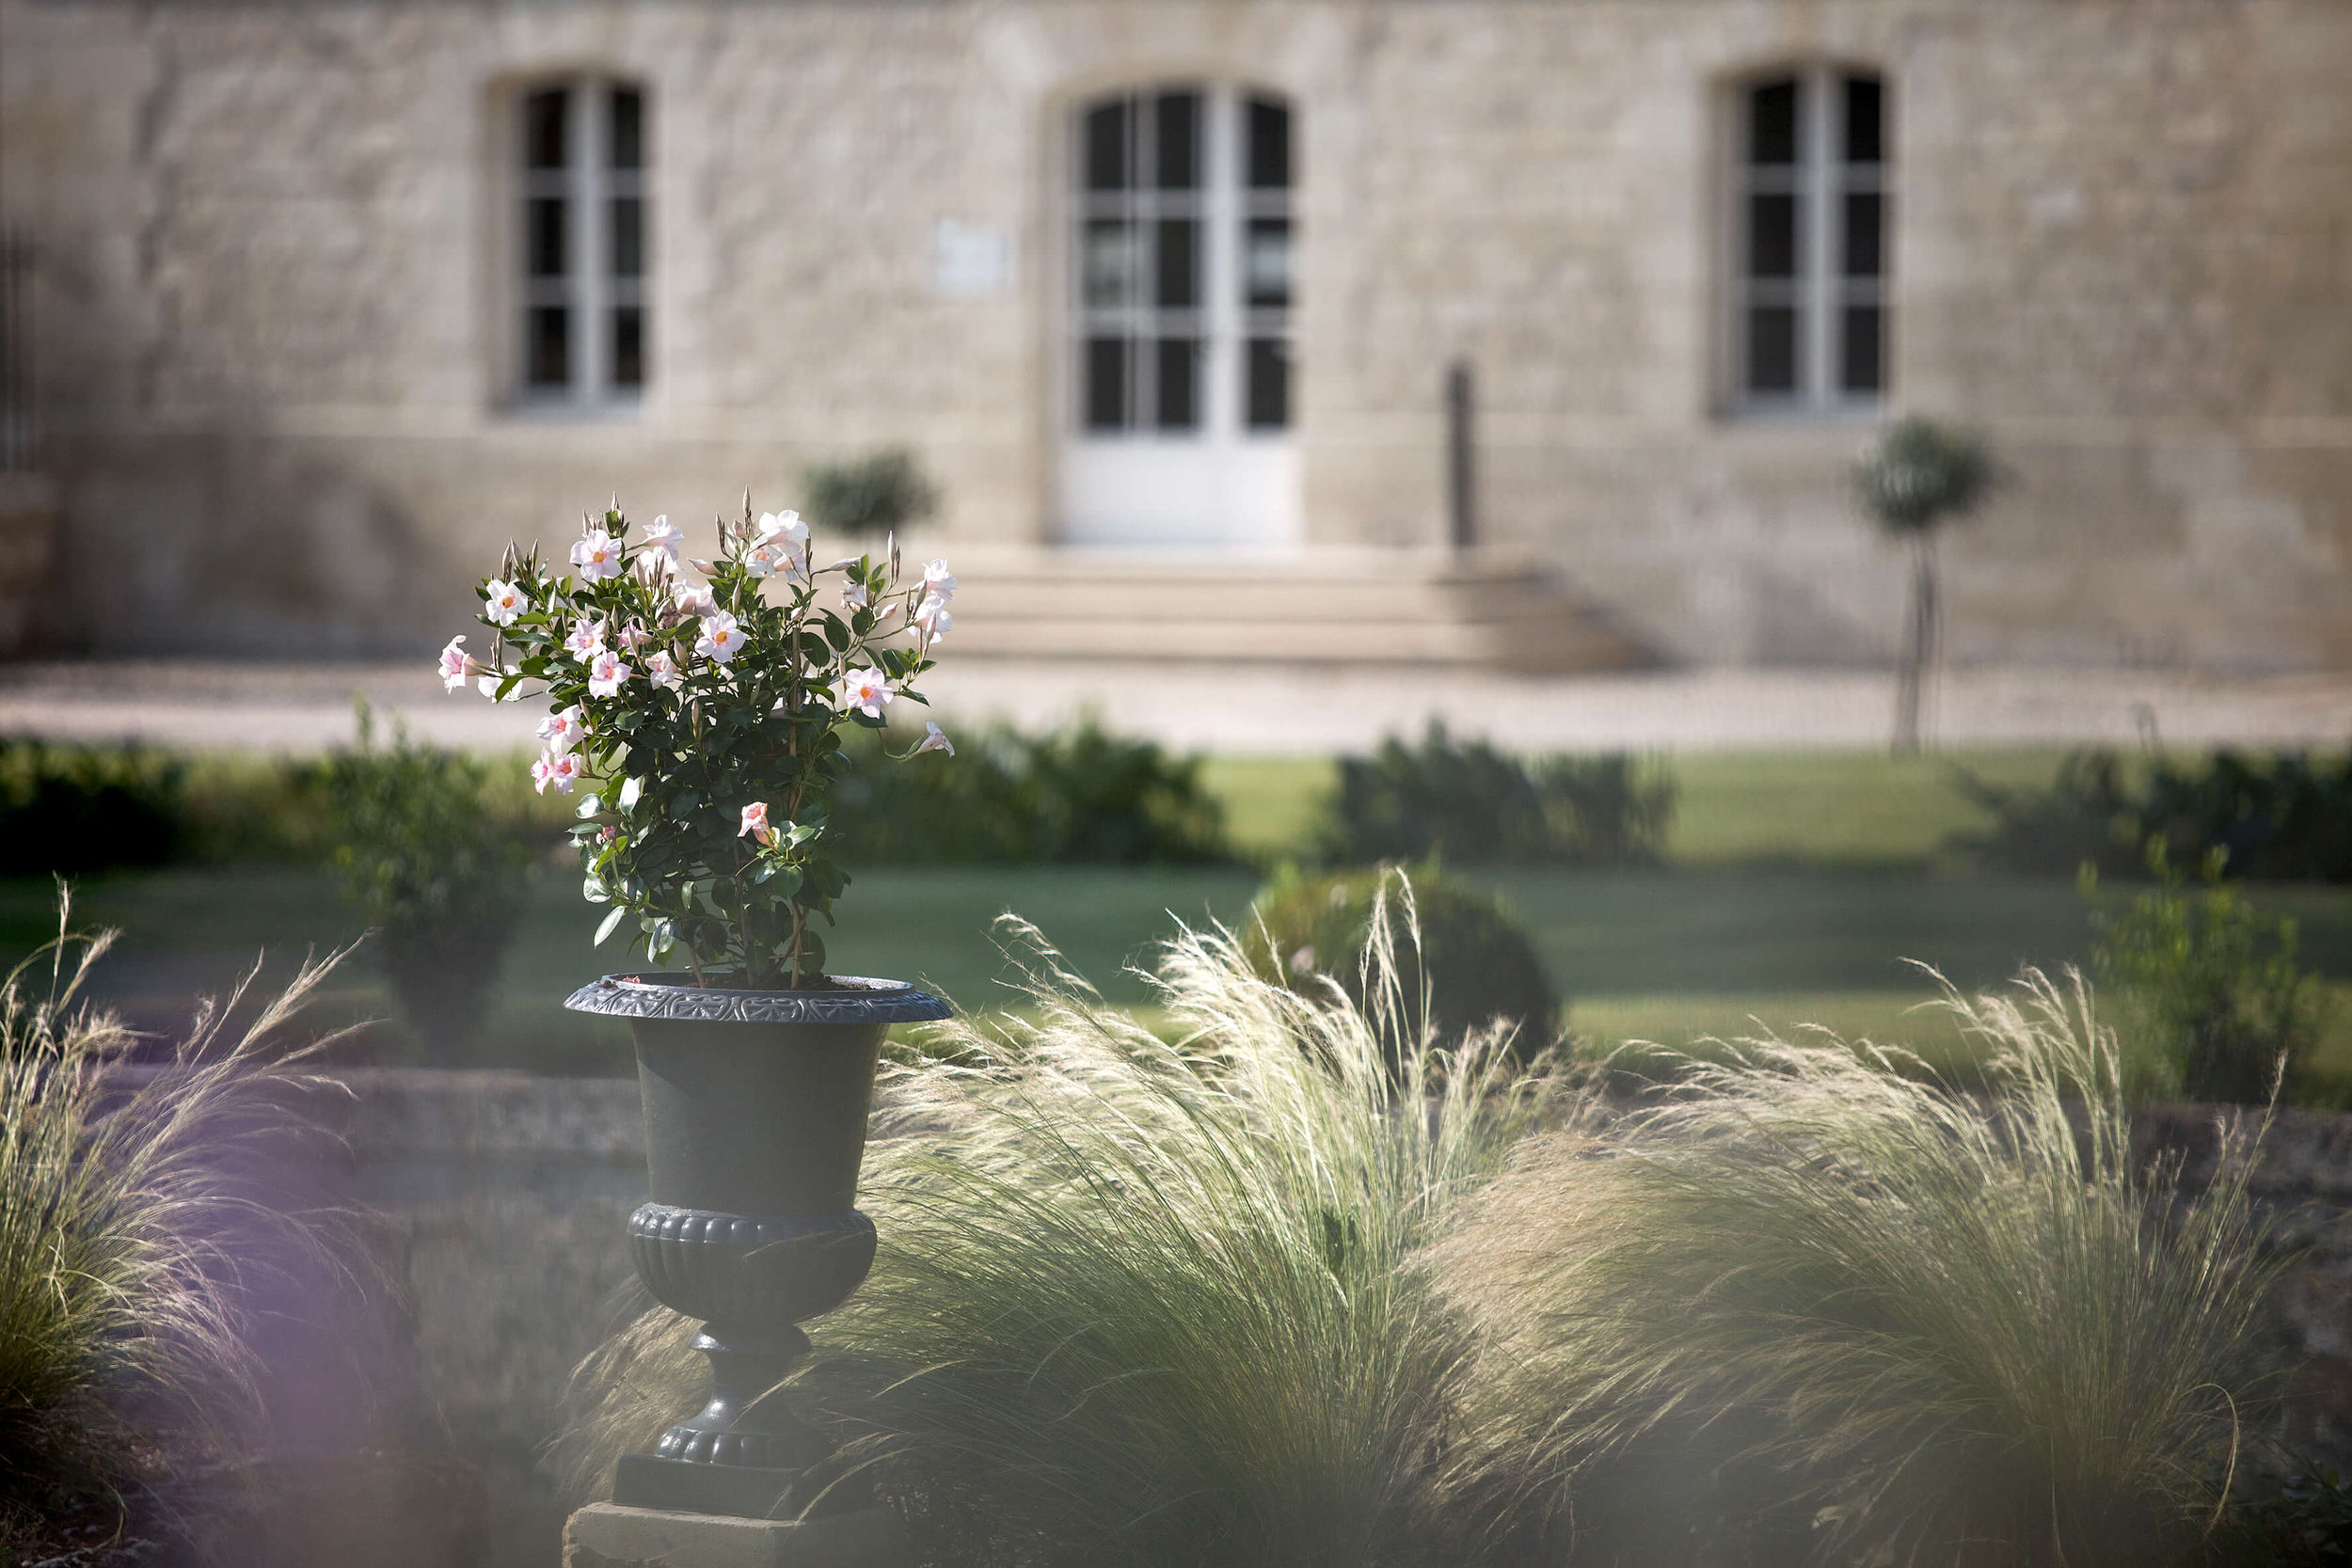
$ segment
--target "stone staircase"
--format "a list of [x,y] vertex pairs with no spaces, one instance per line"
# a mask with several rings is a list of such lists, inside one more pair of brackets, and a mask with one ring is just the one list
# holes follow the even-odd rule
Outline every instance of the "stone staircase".
[[952,642],[956,657],[1435,666],[1535,673],[1617,670],[1654,663],[1653,657],[1553,574],[1522,557],[1406,550],[1327,549],[1275,556],[1174,556],[1069,549],[962,547],[950,556],[960,581]]

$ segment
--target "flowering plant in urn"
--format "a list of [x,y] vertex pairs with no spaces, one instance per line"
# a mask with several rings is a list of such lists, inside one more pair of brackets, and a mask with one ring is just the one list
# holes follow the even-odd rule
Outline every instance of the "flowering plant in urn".
[[[629,924],[649,958],[680,958],[698,984],[797,989],[822,976],[826,953],[811,917],[825,919],[850,879],[826,852],[827,793],[845,769],[839,731],[850,724],[882,729],[892,702],[926,700],[914,689],[949,626],[956,580],[941,560],[903,573],[897,547],[813,566],[809,531],[794,512],[753,515],[748,494],[740,521],[719,520],[713,558],[690,559],[683,532],[660,516],[634,538],[618,506],[587,519],[564,571],[510,546],[498,574],[480,584],[488,647],[478,657],[459,635],[441,652],[440,673],[452,692],[472,684],[496,702],[518,699],[529,684],[551,709],[537,729],[545,749],[531,769],[537,789],[583,795],[572,834],[584,863],[586,898],[613,906],[596,936],[599,944]],[[935,722],[899,758],[953,749]]]

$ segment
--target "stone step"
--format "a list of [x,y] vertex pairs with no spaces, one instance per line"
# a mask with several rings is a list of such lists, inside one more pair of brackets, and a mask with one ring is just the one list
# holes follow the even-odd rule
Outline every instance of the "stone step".
[[1408,551],[1331,550],[1274,557],[1147,556],[1107,552],[963,550],[953,559],[960,583],[952,644],[959,655],[1012,657],[1438,664],[1544,673],[1631,668],[1654,662],[1649,653],[1546,568],[1520,559]]

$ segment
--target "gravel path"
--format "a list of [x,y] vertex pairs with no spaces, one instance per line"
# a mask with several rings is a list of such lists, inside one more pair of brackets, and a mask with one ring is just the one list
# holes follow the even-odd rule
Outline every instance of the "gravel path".
[[[1324,752],[1367,747],[1390,732],[1417,732],[1431,716],[1518,750],[1874,748],[1886,743],[1892,703],[1892,677],[1875,671],[1706,671],[1526,679],[1398,670],[956,661],[949,659],[926,684],[937,714],[953,728],[996,715],[1036,727],[1090,709],[1115,727],[1177,746],[1239,753]],[[0,665],[0,731],[70,738],[134,738],[175,747],[312,751],[348,737],[355,692],[438,743],[498,748],[529,744],[537,711],[526,703],[494,706],[473,693],[443,694],[426,661],[300,668],[195,660]],[[1945,744],[2135,742],[2149,731],[2171,744],[2341,744],[2352,738],[2352,672],[2230,678],[2148,672],[1978,669],[1948,673],[1935,703],[1935,735]]]

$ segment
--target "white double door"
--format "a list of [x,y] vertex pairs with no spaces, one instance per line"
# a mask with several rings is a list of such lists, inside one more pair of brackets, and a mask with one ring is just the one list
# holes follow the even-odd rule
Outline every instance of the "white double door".
[[1174,550],[1269,550],[1295,546],[1300,537],[1298,462],[1292,436],[1295,370],[1290,347],[1294,295],[1293,114],[1279,98],[1227,87],[1173,84],[1092,100],[1073,113],[1070,129],[1069,278],[1060,393],[1059,533],[1065,544]]

